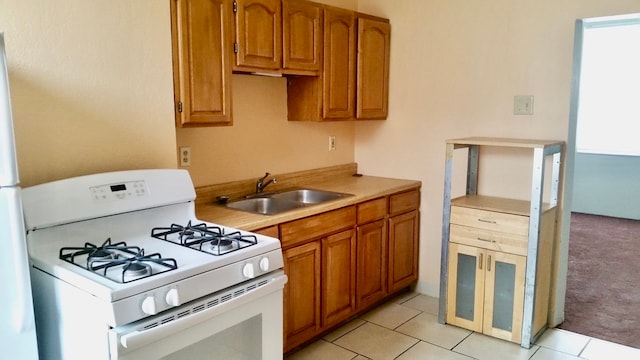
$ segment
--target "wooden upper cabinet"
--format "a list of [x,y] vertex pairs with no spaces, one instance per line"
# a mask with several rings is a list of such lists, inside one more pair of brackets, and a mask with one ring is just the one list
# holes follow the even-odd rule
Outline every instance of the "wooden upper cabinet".
[[230,2],[223,0],[174,0],[170,2],[171,10],[172,38],[174,77],[174,91],[176,126],[181,127],[212,125],[231,125],[231,88],[230,84],[232,52],[231,45],[231,11]]
[[323,78],[323,118],[336,120],[341,119],[352,119],[355,115],[355,64],[356,26],[355,13],[351,11],[327,7],[324,14],[324,55]]
[[283,0],[282,5],[283,47],[283,62],[282,67],[286,73],[289,70],[307,70],[316,73],[320,70],[321,65],[322,43],[322,5],[308,1],[290,0]]
[[249,71],[262,69],[273,70],[280,70],[282,61],[282,35],[281,12],[281,0],[235,0],[233,4],[235,15],[235,45],[236,59],[234,70]]
[[388,94],[390,51],[390,24],[387,22],[364,18],[358,18],[358,50],[357,81],[356,118],[361,119],[386,119],[388,112]]

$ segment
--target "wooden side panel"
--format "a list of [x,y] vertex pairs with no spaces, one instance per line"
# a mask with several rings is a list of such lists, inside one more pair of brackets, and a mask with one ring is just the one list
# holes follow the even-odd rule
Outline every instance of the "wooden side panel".
[[541,219],[540,232],[540,239],[539,243],[536,280],[536,288],[534,308],[533,329],[532,334],[535,335],[547,324],[549,309],[549,304],[551,289],[551,278],[553,257],[553,253],[557,215],[557,207],[544,213]]
[[358,119],[387,119],[388,110],[389,73],[390,57],[390,34],[391,30],[389,22],[358,18],[358,38],[357,95],[356,104],[357,108],[356,115]]
[[174,88],[176,103],[182,102],[182,111],[176,106],[176,126],[231,125],[231,64],[230,23],[231,11],[229,2],[221,0],[178,0],[171,2],[172,30],[174,62]]

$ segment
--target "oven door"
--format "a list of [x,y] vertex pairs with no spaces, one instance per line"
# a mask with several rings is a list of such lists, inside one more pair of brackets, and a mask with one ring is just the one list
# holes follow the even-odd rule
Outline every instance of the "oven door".
[[287,280],[282,269],[262,277],[192,302],[150,318],[109,330],[110,355],[112,360],[181,359],[282,359],[283,347],[283,311],[283,287]]

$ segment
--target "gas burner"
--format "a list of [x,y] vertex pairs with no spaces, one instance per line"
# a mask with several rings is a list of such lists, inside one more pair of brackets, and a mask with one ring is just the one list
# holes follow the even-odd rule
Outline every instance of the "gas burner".
[[228,251],[233,249],[233,241],[229,239],[223,238],[217,238],[219,239],[214,239],[208,242],[208,245],[210,245],[212,251],[217,252],[223,252]]
[[84,247],[65,247],[61,249],[59,258],[77,266],[81,267],[116,282],[124,283],[159,274],[168,271],[177,269],[177,263],[175,259],[167,258],[163,258],[157,253],[149,255],[144,255],[144,250],[136,246],[129,246],[124,242],[112,244],[109,237],[100,247],[87,242]]
[[211,226],[204,223],[194,224],[189,221],[186,226],[173,224],[169,227],[161,227],[153,228],[150,236],[163,240],[175,243],[211,254],[217,256],[226,254],[258,243],[255,235],[246,234],[236,231],[226,234],[224,230],[217,226]]

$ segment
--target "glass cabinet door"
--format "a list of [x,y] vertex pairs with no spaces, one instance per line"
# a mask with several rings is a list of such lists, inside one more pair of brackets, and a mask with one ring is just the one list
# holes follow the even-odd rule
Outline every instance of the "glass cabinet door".
[[488,335],[515,342],[521,342],[523,312],[525,275],[526,257],[498,252],[487,251],[487,259],[486,263],[484,317],[483,332]]
[[485,276],[484,277],[486,250],[454,243],[449,243],[449,249],[447,303],[447,307],[446,322],[455,325],[475,331],[482,332],[483,308],[483,300]]

